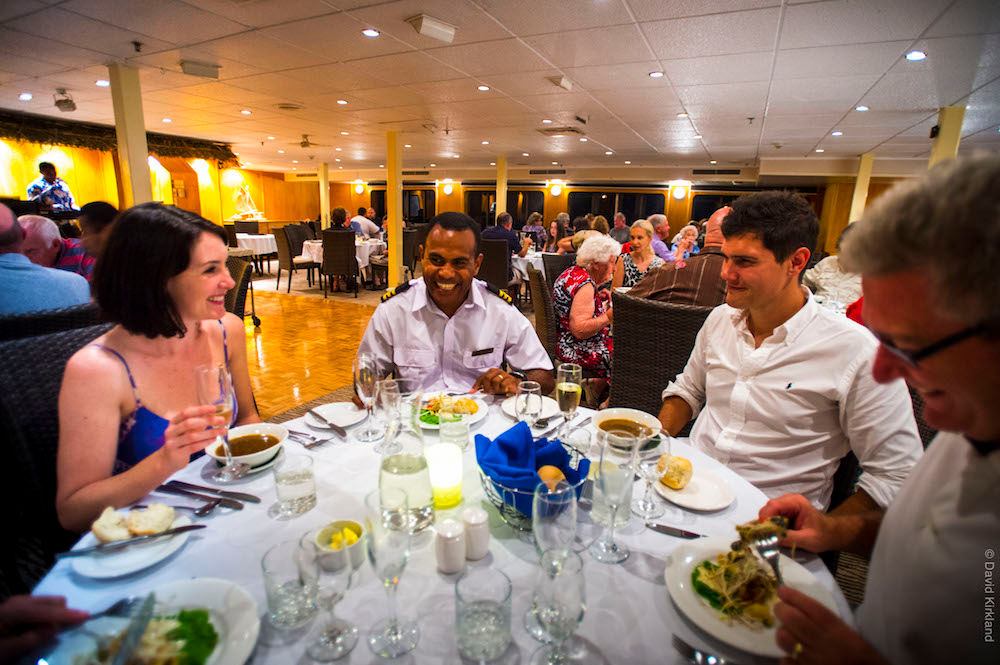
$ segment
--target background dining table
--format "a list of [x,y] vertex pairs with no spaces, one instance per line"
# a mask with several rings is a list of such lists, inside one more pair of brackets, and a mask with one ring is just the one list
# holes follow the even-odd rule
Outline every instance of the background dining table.
[[[387,248],[386,243],[380,240],[374,239],[365,239],[363,240],[356,238],[355,244],[356,252],[359,268],[363,271],[370,263],[370,259],[372,255],[380,253]],[[323,255],[321,240],[308,240],[303,243],[303,255],[318,263],[322,263]]]
[[277,253],[277,244],[272,234],[256,234],[236,233],[237,247],[252,250],[252,253],[256,256]]
[[512,254],[512,269],[524,282],[528,281],[527,265],[530,265],[544,275],[544,267],[542,257],[542,253],[534,250],[530,250],[523,258]]
[[[270,470],[249,476],[229,486],[234,490],[256,494],[264,500],[240,511],[220,510],[199,521],[209,528],[192,533],[187,543],[171,556],[145,570],[114,580],[92,580],[74,573],[68,561],[59,562],[36,588],[35,593],[67,595],[69,606],[96,611],[129,594],[143,594],[171,581],[198,577],[219,578],[239,584],[257,601],[262,630],[250,664],[308,663],[303,650],[315,636],[317,623],[295,632],[279,632],[268,626],[261,562],[264,551],[279,541],[298,538],[309,529],[343,518],[363,523],[363,496],[377,487],[380,459],[369,444],[359,443],[352,435],[363,423],[349,428],[347,441],[336,438],[309,451],[289,440],[284,444],[288,452],[309,454],[313,457],[318,497],[318,507],[292,520],[275,522],[266,512],[275,499],[275,483]],[[588,663],[681,665],[687,661],[671,647],[671,634],[743,665],[773,661],[748,655],[714,639],[681,614],[669,596],[663,577],[669,554],[682,543],[693,542],[651,531],[634,515],[628,525],[615,533],[632,550],[624,565],[601,564],[582,552],[586,585],[586,613],[575,635],[576,648],[586,650]],[[392,662],[419,663],[460,663],[455,636],[455,576],[436,571],[432,528],[413,537],[412,552],[398,587],[398,603],[402,616],[417,619],[421,634],[415,652]],[[540,570],[534,544],[502,521],[496,509],[484,496],[472,443],[464,452],[463,506],[483,506],[490,515],[491,544],[488,556],[467,566],[490,566],[504,571],[513,582],[512,646],[497,663],[525,663],[538,646],[522,625]],[[763,493],[718,462],[676,440],[673,452],[689,458],[695,467],[710,470],[734,491],[735,501],[720,512],[693,512],[666,503],[666,515],[656,521],[706,535],[735,539],[734,525],[754,519],[766,499]],[[365,562],[343,601],[337,607],[337,615],[358,624],[362,638],[342,663],[381,663],[364,642],[368,629],[386,614],[385,590]],[[851,623],[851,613],[831,574],[817,556],[799,551],[795,556],[833,595],[841,616]],[[494,438],[516,423],[502,412],[498,399],[492,404],[487,417],[472,426],[474,433]],[[193,462],[172,478],[207,486],[215,463],[207,457]],[[300,418],[283,424],[293,430],[322,434]],[[180,498],[157,494],[144,500],[179,504]],[[426,439],[436,439],[436,431],[424,430]],[[637,481],[634,490],[636,498],[645,486]],[[576,415],[592,413],[582,407]],[[461,507],[445,515],[457,516]],[[589,423],[583,430],[594,433]]]

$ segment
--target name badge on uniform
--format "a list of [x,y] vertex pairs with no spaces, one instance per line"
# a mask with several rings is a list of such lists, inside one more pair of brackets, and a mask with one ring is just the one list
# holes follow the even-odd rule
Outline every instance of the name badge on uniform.
[[486,349],[476,350],[471,353],[471,356],[474,357],[486,355],[490,354],[494,352],[494,348],[491,347]]

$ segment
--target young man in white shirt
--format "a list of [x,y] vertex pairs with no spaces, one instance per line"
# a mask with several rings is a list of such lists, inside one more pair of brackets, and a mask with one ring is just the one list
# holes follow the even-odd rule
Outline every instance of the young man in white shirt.
[[938,165],[919,181],[898,185],[875,202],[845,241],[842,256],[846,268],[863,276],[863,317],[880,341],[871,370],[878,382],[904,380],[925,400],[923,419],[940,431],[888,510],[839,517],[818,512],[800,495],[787,495],[768,502],[760,512],[762,519],[780,514],[791,518],[793,528],[781,544],[815,551],[848,550],[871,557],[864,603],[856,613],[857,632],[814,600],[788,587],[779,588],[777,644],[797,663],[938,665],[944,663],[981,664],[1000,662],[996,621],[997,551],[1000,540],[1000,275],[995,268],[1000,238],[1000,213],[995,192],[1000,191],[1000,156],[988,155]]
[[853,450],[863,471],[854,494],[836,508],[842,513],[886,507],[922,453],[909,395],[903,381],[880,385],[871,377],[871,358],[877,343],[871,333],[845,317],[820,307],[800,282],[818,233],[818,218],[804,198],[790,192],[762,192],[737,199],[723,223],[723,277],[727,284],[726,303],[712,311],[699,333],[685,370],[664,389],[660,421],[674,435],[695,415],[690,443],[733,469],[772,498],[787,492],[803,493],[818,510],[829,507],[833,476],[841,459]]

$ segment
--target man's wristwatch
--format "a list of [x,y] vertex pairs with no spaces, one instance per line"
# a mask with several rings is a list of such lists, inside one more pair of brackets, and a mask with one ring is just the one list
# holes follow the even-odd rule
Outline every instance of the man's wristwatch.
[[527,380],[526,376],[524,373],[517,370],[511,370],[506,373],[515,378],[519,381],[523,381]]

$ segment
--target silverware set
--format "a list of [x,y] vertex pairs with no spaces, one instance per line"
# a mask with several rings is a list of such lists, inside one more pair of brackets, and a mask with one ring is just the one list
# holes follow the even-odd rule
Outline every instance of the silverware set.
[[288,434],[290,439],[300,444],[306,449],[310,449],[331,441],[333,437],[320,438],[308,433],[289,430]]

